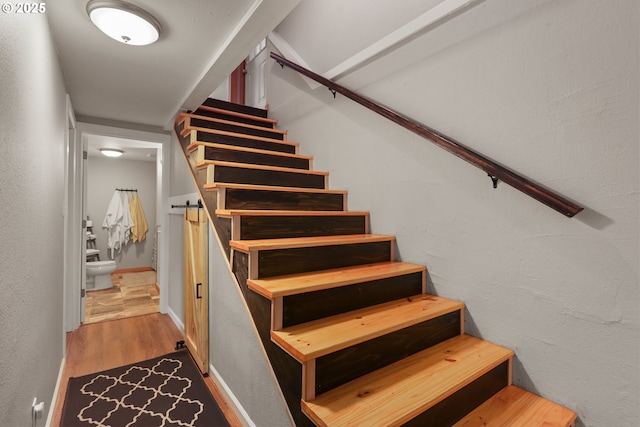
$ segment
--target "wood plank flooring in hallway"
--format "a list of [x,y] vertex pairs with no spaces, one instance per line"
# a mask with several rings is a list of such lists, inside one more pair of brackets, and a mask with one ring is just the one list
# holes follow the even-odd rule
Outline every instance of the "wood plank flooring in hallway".
[[[182,334],[167,314],[154,313],[129,318],[83,325],[76,330],[67,334],[67,351],[65,365],[51,425],[55,427],[60,427],[62,408],[69,378],[80,376],[160,356],[175,351],[176,342],[184,339]],[[241,426],[241,424],[210,377],[205,377],[206,383],[232,427]]]
[[156,285],[147,285],[132,287],[122,287],[115,284],[112,288],[101,290],[87,292],[85,311],[85,324],[125,318],[159,312],[159,292]]

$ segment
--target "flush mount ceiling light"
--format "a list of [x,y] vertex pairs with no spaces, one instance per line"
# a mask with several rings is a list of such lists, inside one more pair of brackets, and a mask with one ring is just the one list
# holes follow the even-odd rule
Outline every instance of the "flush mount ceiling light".
[[158,39],[161,31],[161,27],[158,21],[154,17],[144,10],[134,5],[121,0],[92,0],[87,3],[86,10],[92,22],[104,33],[113,39],[126,44],[139,46],[151,44]]
[[107,148],[101,148],[99,151],[104,155],[108,157],[118,157],[123,156],[124,152],[123,150]]

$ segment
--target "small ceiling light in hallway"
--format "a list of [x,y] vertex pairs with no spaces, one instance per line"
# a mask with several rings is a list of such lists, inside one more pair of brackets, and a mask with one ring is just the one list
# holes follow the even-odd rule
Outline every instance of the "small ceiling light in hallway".
[[104,155],[108,157],[118,157],[123,156],[124,152],[123,150],[106,148],[101,148],[99,151]]
[[113,39],[126,44],[139,46],[151,44],[159,38],[161,30],[160,24],[154,17],[144,10],[130,3],[120,0],[92,0],[87,3],[86,10],[92,22],[104,33]]

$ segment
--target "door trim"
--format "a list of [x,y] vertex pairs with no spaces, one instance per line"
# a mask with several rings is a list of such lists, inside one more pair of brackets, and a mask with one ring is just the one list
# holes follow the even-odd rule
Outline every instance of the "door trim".
[[[65,331],[71,331],[77,329],[81,323],[81,308],[80,291],[82,279],[81,274],[73,275],[73,271],[82,271],[82,249],[80,229],[82,218],[82,208],[83,198],[81,190],[83,183],[83,172],[79,166],[82,162],[83,144],[87,141],[88,135],[98,135],[151,142],[158,145],[156,212],[156,223],[166,230],[168,225],[168,197],[170,184],[171,134],[164,134],[75,121],[74,116],[75,132],[73,146],[69,146],[68,185],[65,190],[68,198],[67,205],[70,224],[78,224],[70,227],[69,242],[67,249],[69,257],[68,262],[69,270],[64,286],[65,303],[64,312]],[[160,289],[160,313],[166,313],[168,305],[168,284],[169,238],[163,238],[162,233],[158,233],[160,240],[157,244],[159,249],[157,262],[158,282]]]

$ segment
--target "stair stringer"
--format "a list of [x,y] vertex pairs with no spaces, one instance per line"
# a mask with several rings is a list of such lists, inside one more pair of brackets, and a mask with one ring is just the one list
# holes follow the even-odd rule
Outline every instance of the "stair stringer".
[[204,191],[204,182],[189,160],[186,149],[188,142],[185,137],[181,136],[181,126],[182,122],[178,121],[174,128],[192,179],[196,187],[208,218],[213,229],[219,248],[227,260],[227,266],[246,311],[251,319],[252,326],[261,347],[263,356],[278,387],[279,392],[292,424],[299,427],[316,427],[313,423],[303,412],[300,404],[302,397],[302,366],[276,344],[271,341],[271,304],[264,298],[249,289],[246,283],[248,276],[247,262],[242,259],[247,255],[239,253],[235,258],[231,253],[228,243],[230,239],[230,221],[216,216],[217,200],[213,192]]

